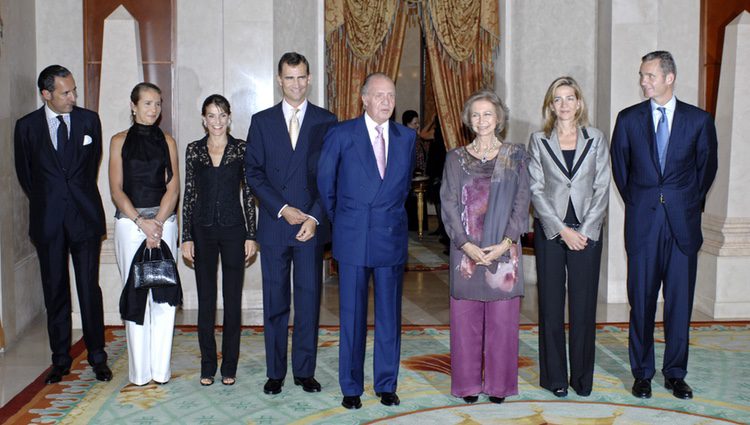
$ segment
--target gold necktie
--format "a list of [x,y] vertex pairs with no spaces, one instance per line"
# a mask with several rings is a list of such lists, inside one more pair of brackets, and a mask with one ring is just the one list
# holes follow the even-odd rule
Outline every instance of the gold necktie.
[[300,126],[298,116],[299,109],[295,108],[292,116],[289,123],[289,132],[291,143],[293,151],[296,147],[297,140],[299,135],[299,128]]

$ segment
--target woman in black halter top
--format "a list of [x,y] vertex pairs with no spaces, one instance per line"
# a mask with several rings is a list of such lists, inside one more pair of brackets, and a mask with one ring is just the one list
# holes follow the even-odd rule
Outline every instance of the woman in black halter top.
[[151,83],[138,83],[131,93],[132,127],[113,136],[110,151],[109,176],[112,198],[117,210],[114,236],[116,256],[124,287],[120,305],[121,314],[126,326],[129,360],[129,380],[136,385],[145,385],[152,380],[163,385],[169,380],[172,341],[176,306],[180,304],[182,295],[180,287],[151,289],[135,289],[129,277],[134,256],[146,248],[168,247],[168,255],[176,256],[178,229],[175,211],[179,195],[179,176],[176,141],[169,135],[164,133],[156,124],[161,112],[161,90]]

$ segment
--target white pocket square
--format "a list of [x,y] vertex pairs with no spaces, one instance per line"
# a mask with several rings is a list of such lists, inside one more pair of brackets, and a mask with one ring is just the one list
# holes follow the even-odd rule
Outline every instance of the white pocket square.
[[85,135],[83,141],[83,145],[85,146],[91,144],[93,141],[90,135]]

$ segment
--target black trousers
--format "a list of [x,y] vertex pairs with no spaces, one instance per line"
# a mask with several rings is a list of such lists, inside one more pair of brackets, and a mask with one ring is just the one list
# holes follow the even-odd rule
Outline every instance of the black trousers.
[[224,315],[223,326],[221,375],[225,377],[235,377],[238,363],[241,331],[241,304],[245,265],[245,255],[244,248],[246,232],[243,225],[223,227],[218,225],[207,226],[193,225],[195,256],[194,264],[199,307],[198,316],[198,336],[201,355],[201,377],[215,376],[217,368],[217,350],[214,331],[216,315],[218,259],[221,254],[222,274],[223,279],[222,286]]
[[602,246],[601,241],[589,241],[587,247],[580,251],[569,250],[558,239],[546,240],[539,221],[535,220],[534,227],[539,313],[539,347],[540,385],[549,390],[568,387],[568,378],[564,321],[564,312],[566,297],[566,279],[568,300],[569,328],[570,385],[578,394],[589,394],[592,388],[595,354],[595,331],[597,296]]
[[88,352],[88,361],[92,365],[106,362],[103,314],[102,295],[98,280],[101,240],[99,236],[78,241],[70,240],[73,232],[69,231],[68,226],[64,226],[55,238],[44,243],[35,243],[41,271],[42,285],[47,316],[47,326],[52,357],[52,364],[64,367],[70,367],[72,359],[69,353],[72,335],[71,304],[68,258],[72,255],[77,294],[82,318],[83,336]]

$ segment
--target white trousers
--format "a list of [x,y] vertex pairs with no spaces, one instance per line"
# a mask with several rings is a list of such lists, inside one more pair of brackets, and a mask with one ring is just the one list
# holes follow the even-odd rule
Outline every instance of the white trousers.
[[[170,365],[176,307],[165,303],[157,303],[153,301],[151,292],[149,289],[143,324],[139,325],[131,321],[125,321],[129,366],[129,381],[136,385],[144,385],[153,380],[160,383],[165,383],[169,381],[171,373]],[[127,218],[116,219],[114,235],[116,258],[124,286],[127,280],[133,258],[136,252],[146,237],[134,222]],[[176,216],[172,216],[164,223],[162,237],[169,247],[173,256],[177,259],[177,237],[178,229]]]

